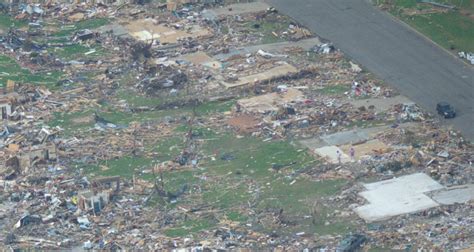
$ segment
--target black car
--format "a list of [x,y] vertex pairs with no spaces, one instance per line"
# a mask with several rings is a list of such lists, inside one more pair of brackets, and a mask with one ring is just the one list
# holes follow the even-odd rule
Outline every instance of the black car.
[[456,113],[454,109],[449,103],[445,102],[439,102],[436,107],[437,112],[445,118],[447,119],[452,118],[456,117]]
[[352,252],[360,250],[361,245],[366,242],[367,238],[363,235],[359,234],[355,234],[353,235],[349,235],[344,238],[340,243],[336,250],[336,252]]

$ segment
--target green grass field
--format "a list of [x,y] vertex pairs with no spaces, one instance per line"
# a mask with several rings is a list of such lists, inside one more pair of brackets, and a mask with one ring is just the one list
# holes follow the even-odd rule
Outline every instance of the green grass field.
[[[165,235],[172,237],[192,235],[218,225],[219,221],[226,219],[242,223],[251,223],[256,231],[271,232],[274,228],[272,223],[260,222],[254,214],[248,212],[250,203],[257,213],[263,213],[282,210],[294,224],[287,229],[276,232],[286,234],[300,232],[340,235],[347,233],[354,228],[345,220],[334,219],[329,214],[333,211],[321,205],[315,222],[301,217],[312,215],[313,202],[338,193],[346,184],[346,180],[335,180],[315,181],[305,176],[298,175],[300,171],[313,167],[319,163],[304,150],[284,140],[266,142],[262,139],[248,136],[236,137],[232,132],[206,128],[195,128],[193,131],[199,143],[200,155],[199,167],[173,170],[164,172],[163,179],[165,191],[176,192],[186,185],[190,188],[200,188],[199,193],[191,190],[175,202],[169,202],[157,195],[150,202],[158,207],[168,209],[172,208],[208,205],[220,213],[217,218],[206,216],[196,216],[190,215],[188,219],[180,221],[164,230]],[[152,181],[155,177],[150,173],[142,173],[143,170],[150,170],[156,160],[141,156],[133,157],[125,156],[118,159],[99,162],[98,166],[83,167],[87,173],[102,176],[117,175],[130,178],[134,176]],[[176,128],[173,136],[159,141],[156,145],[144,147],[158,154],[156,162],[171,160],[184,148],[183,138],[187,131],[186,126]],[[224,160],[223,156],[231,157]],[[108,169],[102,170],[105,165]]]
[[[463,51],[474,52],[474,1],[470,0],[439,0],[435,2],[456,6],[456,10],[440,11],[440,8],[435,9],[430,4],[420,3],[416,0],[401,0],[397,1],[379,0],[380,1],[373,1],[377,4],[385,3],[389,5],[389,12],[396,16],[443,47],[454,52]],[[427,10],[437,10],[433,13],[423,13]]]
[[23,27],[27,25],[27,23],[26,21],[22,21],[16,20],[10,16],[9,16],[5,14],[0,14],[0,29],[4,30],[5,32],[8,28],[13,27],[18,28]]
[[49,87],[53,87],[60,79],[63,73],[58,71],[54,71],[46,73],[33,73],[27,69],[22,68],[18,65],[16,61],[4,55],[0,55],[0,87],[6,84],[7,80],[11,80],[15,81],[19,83],[25,83],[39,85],[43,85]]

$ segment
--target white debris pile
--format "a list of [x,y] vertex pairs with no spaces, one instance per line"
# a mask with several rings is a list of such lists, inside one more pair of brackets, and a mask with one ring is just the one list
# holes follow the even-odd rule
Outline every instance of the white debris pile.
[[459,52],[458,54],[460,58],[461,58],[468,60],[473,66],[474,64],[474,53]]

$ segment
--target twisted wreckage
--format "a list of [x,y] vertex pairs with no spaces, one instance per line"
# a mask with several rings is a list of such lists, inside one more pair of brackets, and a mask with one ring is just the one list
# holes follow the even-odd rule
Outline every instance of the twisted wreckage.
[[0,28],[0,200],[0,241],[4,249],[102,249],[106,250],[213,249],[247,248],[252,249],[329,250],[386,249],[473,250],[473,146],[456,131],[440,126],[438,116],[429,114],[344,56],[339,50],[263,2],[177,0],[171,1],[79,1],[68,3],[53,1],[37,4],[10,2],[2,5]]

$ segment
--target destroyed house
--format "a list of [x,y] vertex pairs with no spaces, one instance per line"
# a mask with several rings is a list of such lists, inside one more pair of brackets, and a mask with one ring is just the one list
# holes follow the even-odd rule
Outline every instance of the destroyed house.
[[0,117],[2,120],[6,120],[12,114],[14,110],[14,106],[17,102],[18,98],[19,97],[17,93],[15,93],[15,82],[10,80],[8,80],[5,85],[0,84]]
[[120,188],[120,176],[112,176],[110,177],[97,178],[91,181],[92,190],[87,190],[83,191],[78,194],[78,206],[80,210],[87,211],[92,211],[93,214],[98,214],[108,203],[112,197]]
[[120,190],[120,176],[110,176],[112,177],[107,177],[97,178],[93,180],[92,181],[92,186],[96,188],[109,189],[113,189],[111,190],[115,192]]
[[11,95],[0,95],[0,117],[3,121],[4,120],[8,119],[9,116],[11,116],[14,110],[14,106],[16,102],[16,100],[15,96],[10,94]]
[[80,40],[84,41],[85,40],[93,39],[96,35],[94,32],[88,29],[83,29],[85,30],[81,30],[76,33],[74,39],[75,41]]
[[24,149],[22,150],[22,154],[18,157],[20,169],[25,169],[29,167],[32,167],[37,163],[41,161],[56,160],[57,160],[57,150],[55,145],[53,144],[43,144],[45,145],[40,145],[29,147],[31,148]]
[[91,211],[92,213],[96,214],[100,213],[103,208],[108,204],[110,198],[111,192],[112,191],[93,192],[95,191],[86,190],[88,191],[83,191],[79,193],[78,198],[78,208],[82,210],[83,211]]
[[6,85],[2,84],[0,84],[0,95],[4,95],[15,92],[16,84],[15,82],[11,80],[7,80]]

